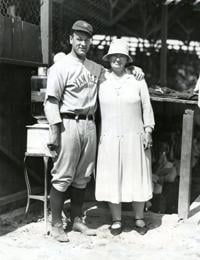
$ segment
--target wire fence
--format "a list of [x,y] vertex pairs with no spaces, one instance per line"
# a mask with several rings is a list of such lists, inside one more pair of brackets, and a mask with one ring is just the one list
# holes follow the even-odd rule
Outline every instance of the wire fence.
[[[138,7],[141,2],[136,0],[132,2],[135,2],[134,8],[130,9],[115,25],[111,26],[109,25],[111,13],[111,9],[110,2],[117,3],[117,4],[113,11],[113,14],[116,18],[124,8],[129,5],[130,1],[126,0],[121,1],[95,0],[75,0],[77,1],[71,0],[54,2],[53,7],[53,54],[62,51],[67,53],[70,51],[69,36],[71,26],[77,19],[85,20],[92,24],[94,28],[94,33],[93,42],[88,57],[99,63],[102,63],[102,56],[106,53],[113,38],[122,36],[126,38],[129,44],[130,54],[133,58],[134,64],[142,67],[145,71],[146,77],[150,84],[159,84],[160,76],[160,65],[161,41],[160,37],[161,33],[161,27],[156,34],[149,38],[145,38],[145,32],[143,38],[129,35],[126,27],[128,19],[134,22],[134,16],[141,32],[144,28],[144,24],[142,18],[145,12],[140,13],[135,11],[140,10]],[[196,41],[180,41],[182,40],[172,41],[168,40],[167,44],[168,48],[168,59],[167,63],[168,71],[168,82],[171,87],[177,86],[182,84],[182,89],[194,86],[200,65],[200,43]],[[169,6],[169,10],[177,8],[182,13],[185,20],[189,19],[188,12],[186,7],[193,11],[193,16],[197,16],[199,14],[193,10],[194,6],[187,1],[183,1],[181,5],[177,6],[175,3]],[[157,22],[153,25],[152,21],[147,29],[146,29],[148,33],[152,30],[157,28],[159,23],[161,23],[161,19],[157,21],[155,17],[147,17],[151,22],[153,18]],[[160,2],[158,0],[152,0],[147,2],[152,4]],[[160,3],[157,9],[155,9],[157,13],[161,14]],[[121,27],[124,34],[119,35]],[[193,27],[197,31],[198,24]],[[134,27],[130,31],[134,33],[134,29],[138,29]],[[152,14],[152,10],[146,15]],[[184,36],[184,32],[182,32],[183,38]],[[177,83],[181,81],[185,83]],[[185,39],[188,37],[185,34]]]
[[16,18],[21,20],[27,22],[37,25],[41,24],[40,23],[40,0],[0,0],[0,13],[2,16]]

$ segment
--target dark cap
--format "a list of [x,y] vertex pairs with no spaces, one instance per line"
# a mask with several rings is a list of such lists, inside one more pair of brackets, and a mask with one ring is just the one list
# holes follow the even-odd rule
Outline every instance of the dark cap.
[[85,32],[89,34],[91,37],[93,34],[93,29],[92,25],[91,25],[85,21],[81,20],[79,20],[75,22],[72,26],[72,30],[75,31],[80,31]]

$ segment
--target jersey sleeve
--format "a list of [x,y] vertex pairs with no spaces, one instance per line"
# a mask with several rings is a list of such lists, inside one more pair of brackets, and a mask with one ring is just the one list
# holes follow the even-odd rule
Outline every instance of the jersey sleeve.
[[107,69],[102,66],[101,65],[101,69],[98,83],[99,84],[103,83],[106,79],[106,73],[109,71]]
[[62,72],[62,68],[61,68],[56,64],[54,64],[48,71],[47,83],[46,94],[45,100],[47,100],[48,96],[50,96],[54,97],[59,101],[60,101],[65,87],[64,75],[63,77]]
[[59,109],[59,104],[57,99],[56,98],[48,97],[44,105],[44,110],[48,123],[51,125],[57,124],[62,122],[62,121]]

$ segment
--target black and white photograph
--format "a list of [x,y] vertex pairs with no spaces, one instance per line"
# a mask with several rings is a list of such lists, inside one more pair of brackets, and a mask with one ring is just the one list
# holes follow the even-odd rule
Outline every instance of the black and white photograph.
[[200,260],[200,254],[200,0],[0,0],[0,260],[136,260]]

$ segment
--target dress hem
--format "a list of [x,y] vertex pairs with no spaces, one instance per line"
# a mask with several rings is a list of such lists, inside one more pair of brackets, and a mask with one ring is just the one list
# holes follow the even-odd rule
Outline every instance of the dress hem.
[[106,198],[107,199],[98,199],[96,198],[97,201],[102,201],[114,203],[118,204],[119,203],[124,203],[139,202],[145,202],[150,200],[151,198],[152,200],[153,195],[151,195],[149,196],[144,199],[129,199],[117,201],[115,200],[111,200],[110,198],[110,200]]

